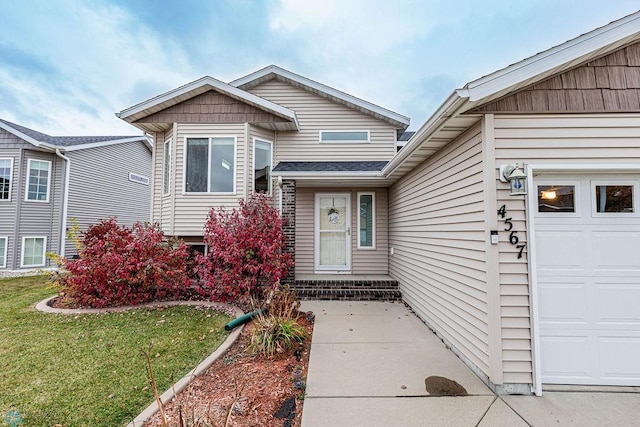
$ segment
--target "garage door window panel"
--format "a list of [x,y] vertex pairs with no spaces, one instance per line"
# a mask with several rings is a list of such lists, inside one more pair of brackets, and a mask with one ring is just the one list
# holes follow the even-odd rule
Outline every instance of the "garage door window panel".
[[616,214],[627,215],[636,213],[637,184],[633,182],[592,182],[592,195],[594,216],[606,216],[610,214]]
[[536,185],[538,201],[538,216],[559,216],[557,215],[575,216],[579,214],[579,187],[578,183],[570,183],[544,182]]

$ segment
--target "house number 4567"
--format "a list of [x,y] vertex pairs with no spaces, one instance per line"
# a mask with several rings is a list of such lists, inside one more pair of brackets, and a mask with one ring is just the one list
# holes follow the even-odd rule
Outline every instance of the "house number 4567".
[[499,217],[504,220],[504,231],[509,232],[509,242],[513,245],[519,250],[517,259],[521,259],[523,255],[523,251],[527,244],[519,244],[518,231],[512,230],[514,225],[513,226],[512,217],[507,217],[506,205],[503,204],[497,211]]

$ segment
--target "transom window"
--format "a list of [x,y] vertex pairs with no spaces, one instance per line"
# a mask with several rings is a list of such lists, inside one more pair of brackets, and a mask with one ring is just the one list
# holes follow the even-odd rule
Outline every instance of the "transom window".
[[358,204],[359,208],[358,225],[358,248],[362,249],[366,248],[371,249],[375,248],[375,193],[358,193]]
[[272,156],[272,143],[270,142],[256,139],[254,142],[254,155],[253,159],[254,165],[254,192],[271,194],[271,189],[272,185],[271,180]]
[[12,169],[13,159],[5,158],[0,158],[0,200],[10,200],[11,196],[11,191]]
[[45,265],[46,237],[23,237],[22,247],[21,267],[41,267]]
[[236,141],[234,137],[212,137],[210,138],[186,138],[186,169],[185,192],[192,193],[235,193],[235,147]]
[[48,202],[49,196],[49,189],[51,166],[51,162],[33,159],[29,159],[28,164],[28,180],[26,200],[31,201],[39,201]]
[[170,179],[171,157],[171,139],[164,142],[163,157],[163,194],[170,194]]
[[369,142],[369,131],[320,131],[320,141],[332,143],[333,142]]
[[0,268],[6,268],[7,250],[7,246],[8,238],[6,237],[0,237]]

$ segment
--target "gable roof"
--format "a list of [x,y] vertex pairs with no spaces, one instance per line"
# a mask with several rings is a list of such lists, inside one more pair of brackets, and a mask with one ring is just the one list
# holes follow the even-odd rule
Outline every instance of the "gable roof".
[[410,123],[410,119],[402,115],[320,83],[274,65],[271,65],[241,78],[232,81],[230,85],[244,90],[248,90],[261,84],[274,79],[280,80],[313,93],[364,113],[373,116],[378,119],[387,122],[400,129],[406,129]]
[[17,124],[1,119],[0,120],[0,127],[16,136],[37,147],[53,150],[59,148],[65,151],[72,151],[122,143],[143,141],[150,150],[151,145],[148,139],[144,136],[51,136]]
[[283,123],[283,130],[298,130],[299,126],[295,112],[289,109],[213,78],[209,76],[206,76],[182,86],[159,95],[148,100],[116,113],[116,116],[132,124],[137,121],[154,113],[158,112],[201,94],[213,90],[245,103],[266,111],[276,116],[286,119],[288,124]]
[[418,130],[405,146],[383,169],[382,174],[395,180],[429,157],[442,147],[460,135],[480,120],[481,115],[462,114],[475,107],[502,97],[508,94],[608,54],[634,42],[640,40],[640,11],[596,29],[516,63],[470,82],[460,89],[456,89]]

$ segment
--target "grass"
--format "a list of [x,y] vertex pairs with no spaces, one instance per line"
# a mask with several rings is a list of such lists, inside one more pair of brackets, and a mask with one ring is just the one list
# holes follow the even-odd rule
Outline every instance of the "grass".
[[0,279],[0,425],[4,426],[7,412],[15,408],[21,414],[24,426],[114,426],[127,424],[143,409],[154,400],[149,384],[143,351],[150,348],[155,378],[160,392],[170,388],[172,374],[176,382],[220,345],[228,335],[222,327],[230,318],[213,310],[191,307],[179,307],[145,310],[139,309],[122,313],[83,315],[46,314],[36,311],[32,306],[53,293],[46,285],[46,276]]

